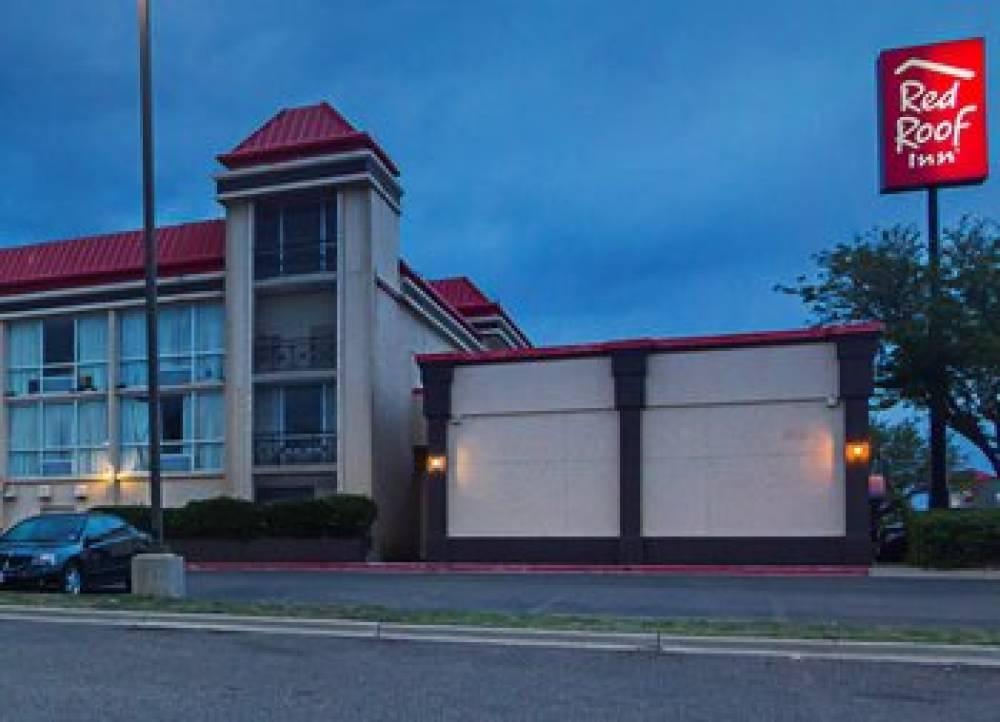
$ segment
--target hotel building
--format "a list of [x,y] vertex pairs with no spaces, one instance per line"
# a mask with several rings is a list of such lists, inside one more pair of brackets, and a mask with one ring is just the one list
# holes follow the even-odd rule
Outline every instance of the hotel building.
[[[224,217],[158,229],[159,335],[164,502],[169,506],[221,494],[263,500],[310,498],[335,492],[362,493],[379,505],[376,551],[387,556],[411,556],[416,548],[419,467],[424,440],[416,353],[528,347],[529,341],[503,309],[464,277],[428,282],[400,259],[399,222],[402,192],[397,167],[369,134],[357,130],[328,104],[281,110],[231,151],[217,157],[223,168],[214,178]],[[148,501],[148,445],[142,233],[135,231],[0,249],[0,372],[6,388],[0,403],[0,475],[3,481],[3,526],[36,512]]]

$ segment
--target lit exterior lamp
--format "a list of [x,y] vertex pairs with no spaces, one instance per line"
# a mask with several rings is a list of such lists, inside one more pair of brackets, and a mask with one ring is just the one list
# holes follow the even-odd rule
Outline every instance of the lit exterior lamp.
[[447,460],[445,455],[441,454],[434,454],[427,457],[427,472],[433,474],[440,474],[444,473],[447,467]]
[[869,441],[865,440],[848,441],[845,448],[846,457],[848,462],[854,464],[866,464],[870,461],[871,453],[871,445]]

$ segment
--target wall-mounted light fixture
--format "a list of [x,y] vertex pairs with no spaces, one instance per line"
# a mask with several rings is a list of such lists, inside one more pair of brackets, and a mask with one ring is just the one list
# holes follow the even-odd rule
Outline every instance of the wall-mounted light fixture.
[[869,462],[871,455],[871,446],[869,441],[865,440],[848,441],[845,447],[847,462],[856,464],[865,464]]
[[447,462],[445,455],[437,454],[427,456],[427,471],[430,473],[442,473],[446,470]]

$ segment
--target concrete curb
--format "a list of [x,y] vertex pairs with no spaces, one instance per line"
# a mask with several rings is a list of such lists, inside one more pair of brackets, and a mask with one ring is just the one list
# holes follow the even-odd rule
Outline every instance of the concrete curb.
[[899,566],[876,566],[871,567],[869,576],[876,578],[905,579],[922,579],[953,580],[1000,581],[1000,569],[970,569],[938,570]]
[[780,577],[862,577],[868,574],[869,568],[864,566],[804,565],[618,565],[439,563],[362,562],[188,562],[187,570],[191,572],[258,572],[369,573],[452,574],[551,574],[719,576]]
[[944,645],[901,642],[879,642],[723,636],[685,636],[654,633],[629,633],[500,628],[451,625],[421,625],[354,620],[281,617],[258,617],[239,615],[76,609],[72,608],[1,605],[0,621],[88,625],[132,629],[177,630],[196,632],[241,633],[342,638],[375,641],[449,643],[674,655],[748,656],[802,660],[857,661],[992,668],[1000,669],[1000,646]]

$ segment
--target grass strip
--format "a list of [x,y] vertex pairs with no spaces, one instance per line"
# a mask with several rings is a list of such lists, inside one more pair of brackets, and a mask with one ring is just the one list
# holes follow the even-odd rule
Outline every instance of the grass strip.
[[138,597],[127,595],[90,594],[74,597],[57,594],[6,592],[0,592],[0,606],[9,605],[55,608],[187,613],[326,619],[340,619],[425,625],[449,625],[571,631],[616,632],[658,632],[665,635],[717,637],[722,636],[788,639],[900,642],[933,644],[1000,645],[1000,629],[969,627],[912,628],[757,620],[682,618],[625,617],[596,615],[528,614],[482,611],[444,610],[406,610],[374,605],[346,605],[250,602],[194,599],[168,600]]

